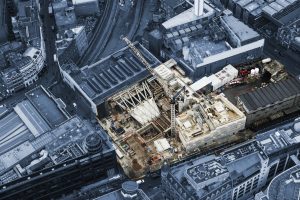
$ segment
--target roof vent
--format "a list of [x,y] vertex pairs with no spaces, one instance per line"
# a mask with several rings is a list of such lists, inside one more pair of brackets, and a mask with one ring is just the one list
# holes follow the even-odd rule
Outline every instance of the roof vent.
[[88,152],[92,153],[96,153],[102,150],[103,149],[102,144],[102,140],[99,134],[95,133],[88,135],[85,139],[85,147]]

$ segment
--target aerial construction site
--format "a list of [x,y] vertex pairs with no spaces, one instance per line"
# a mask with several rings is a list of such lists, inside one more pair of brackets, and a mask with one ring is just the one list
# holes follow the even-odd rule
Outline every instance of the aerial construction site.
[[110,97],[107,101],[108,107],[109,117],[99,118],[99,122],[103,128],[107,130],[113,141],[116,148],[118,159],[126,174],[131,177],[141,177],[147,173],[160,169],[163,161],[168,160],[168,162],[177,162],[196,152],[203,149],[238,140],[246,135],[239,136],[238,132],[245,129],[246,116],[236,107],[222,94],[211,93],[210,95],[205,95],[195,92],[190,86],[192,82],[177,65],[176,61],[172,59],[154,68],[150,68],[147,62],[131,42],[124,39],[133,52],[140,60],[150,72],[151,76]]

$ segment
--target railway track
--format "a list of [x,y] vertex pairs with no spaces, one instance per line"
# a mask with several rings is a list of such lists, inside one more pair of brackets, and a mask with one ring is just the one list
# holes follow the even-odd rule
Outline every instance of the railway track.
[[104,12],[95,29],[92,37],[89,43],[89,47],[88,48],[82,57],[77,64],[80,66],[84,66],[88,64],[97,58],[97,54],[98,56],[104,48],[103,48],[105,41],[104,41],[107,37],[108,33],[112,30],[113,26],[109,26],[115,19],[118,12],[118,1],[106,1]]

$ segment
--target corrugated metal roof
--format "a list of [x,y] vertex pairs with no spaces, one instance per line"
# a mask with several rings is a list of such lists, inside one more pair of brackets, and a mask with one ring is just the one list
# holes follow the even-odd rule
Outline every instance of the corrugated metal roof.
[[267,87],[261,88],[258,89],[252,92],[243,94],[239,96],[239,97],[244,104],[247,108],[247,109],[251,111],[256,110],[259,108],[262,108],[275,103],[278,102],[283,101],[293,96],[298,95],[300,94],[300,80],[294,78],[290,78],[290,79],[280,81],[280,82],[268,85]]

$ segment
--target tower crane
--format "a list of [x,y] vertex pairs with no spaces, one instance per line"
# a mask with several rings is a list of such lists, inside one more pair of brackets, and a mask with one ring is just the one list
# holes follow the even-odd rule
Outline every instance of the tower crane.
[[176,113],[175,108],[177,100],[177,99],[181,93],[181,92],[185,90],[185,86],[183,86],[171,99],[171,103],[170,101],[171,107],[171,136],[174,137],[176,136]]

